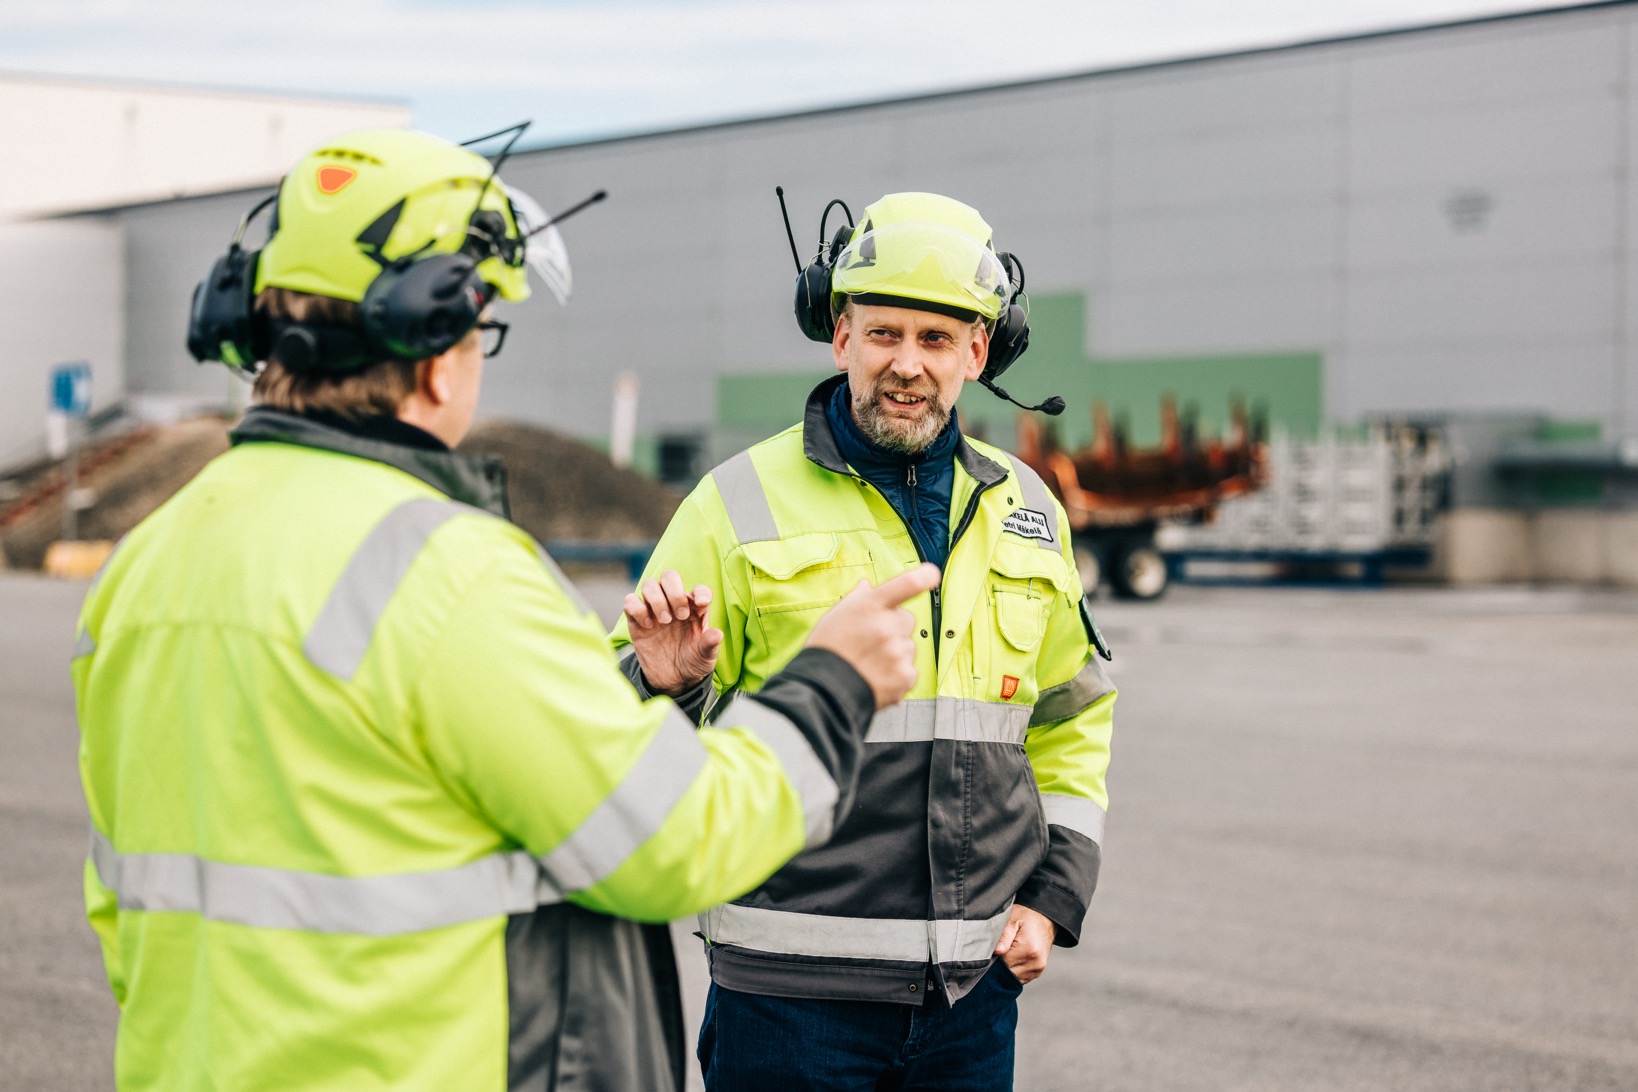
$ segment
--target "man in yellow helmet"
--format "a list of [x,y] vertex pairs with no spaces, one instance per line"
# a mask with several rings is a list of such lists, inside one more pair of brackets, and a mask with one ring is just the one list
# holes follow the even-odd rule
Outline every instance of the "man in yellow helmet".
[[[698,1049],[708,1088],[718,1092],[778,1088],[1011,1089],[1017,994],[1044,969],[1052,945],[1076,945],[1100,865],[1114,690],[1099,660],[1108,654],[1084,604],[1061,507],[1025,463],[961,434],[954,406],[965,381],[989,381],[1028,345],[1015,261],[993,249],[989,227],[971,207],[935,194],[886,195],[798,279],[798,320],[810,337],[830,341],[838,374],[810,394],[802,423],[715,468],[683,504],[654,554],[645,582],[627,600],[616,641],[631,640],[641,683],[653,691],[711,698],[762,690],[797,651],[821,613],[860,580],[880,580],[929,562],[944,570],[941,585],[914,601],[918,680],[905,701],[874,716],[856,804],[828,844],[807,850],[751,893],[701,915],[713,983]],[[716,589],[705,618],[676,619],[704,599],[694,584]]]
[[87,905],[122,1012],[114,1070],[121,1089],[337,1090],[674,1089],[682,1085],[682,1022],[668,935],[663,922],[744,892],[805,846],[821,845],[852,803],[862,734],[874,709],[895,702],[914,679],[908,614],[896,604],[937,582],[931,566],[847,598],[755,700],[739,700],[702,731],[669,700],[642,701],[621,674],[596,619],[529,535],[507,521],[500,467],[452,452],[471,422],[485,361],[505,336],[490,303],[527,297],[529,264],[566,289],[564,253],[531,202],[505,187],[484,158],[422,133],[380,130],[342,136],[300,161],[279,188],[269,243],[257,253],[234,244],[196,292],[189,339],[195,354],[256,372],[256,405],[233,432],[234,446],[123,541],[86,598],[73,665],[92,838],[84,876]]

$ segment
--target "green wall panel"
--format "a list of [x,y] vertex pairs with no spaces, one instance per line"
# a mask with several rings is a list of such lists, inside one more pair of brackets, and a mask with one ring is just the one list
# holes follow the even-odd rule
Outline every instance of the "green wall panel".
[[[1102,398],[1115,416],[1126,415],[1132,442],[1146,446],[1159,440],[1161,400],[1174,395],[1180,407],[1197,404],[1202,434],[1221,434],[1228,422],[1232,398],[1266,406],[1270,421],[1298,436],[1314,436],[1323,422],[1323,355],[1317,351],[1222,354],[1145,358],[1090,358],[1086,356],[1086,300],[1081,294],[1040,295],[1031,299],[1031,348],[999,383],[1021,401],[1033,403],[1057,393],[1068,403],[1065,413],[1054,422],[1061,440],[1073,448],[1091,440],[1093,401]],[[717,387],[717,420],[721,427],[773,433],[797,421],[808,390],[833,371],[818,359],[813,372],[719,376]],[[972,383],[963,390],[959,405],[965,428],[1008,447],[1013,440],[1019,411]]]

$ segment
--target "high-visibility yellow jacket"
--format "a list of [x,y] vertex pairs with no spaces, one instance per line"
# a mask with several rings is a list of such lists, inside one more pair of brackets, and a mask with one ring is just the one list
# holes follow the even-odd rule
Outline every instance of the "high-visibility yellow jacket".
[[[1075,945],[1099,869],[1115,691],[1097,655],[1103,644],[1085,608],[1060,506],[1031,469],[997,449],[964,438],[957,449],[950,519],[952,543],[940,590],[907,604],[916,617],[918,682],[905,701],[876,715],[866,740],[866,759],[854,807],[829,844],[804,852],[751,894],[701,915],[714,980],[731,989],[777,995],[921,1002],[930,980],[958,1000],[984,975],[1015,898],[1056,923],[1058,944]],[[685,583],[717,588],[709,620],[726,634],[711,682],[716,692],[756,692],[796,654],[816,619],[862,579],[876,584],[918,564],[917,547],[900,517],[875,487],[849,471],[831,434],[824,407],[841,375],[821,384],[808,401],[804,423],[743,452],[712,471],[686,499],[649,562],[649,577],[674,567]]]
[[85,601],[73,667],[93,847],[84,872],[87,904],[121,1013],[115,1070],[122,1089],[344,1090],[667,1089],[680,1081],[683,1035],[668,937],[660,923],[746,891],[805,845],[823,841],[850,797],[859,737],[874,708],[865,682],[831,653],[808,655],[758,702],[738,702],[718,730],[700,731],[668,700],[642,703],[618,670],[600,625],[527,534],[495,515],[505,484],[471,459],[362,437],[306,419],[253,409],[226,453],[123,541]]

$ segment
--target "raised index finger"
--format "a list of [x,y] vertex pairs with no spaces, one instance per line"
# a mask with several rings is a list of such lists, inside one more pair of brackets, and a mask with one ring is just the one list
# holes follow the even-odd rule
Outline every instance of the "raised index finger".
[[938,586],[941,578],[940,568],[930,563],[924,563],[916,568],[884,582],[873,589],[872,594],[888,606],[901,604]]

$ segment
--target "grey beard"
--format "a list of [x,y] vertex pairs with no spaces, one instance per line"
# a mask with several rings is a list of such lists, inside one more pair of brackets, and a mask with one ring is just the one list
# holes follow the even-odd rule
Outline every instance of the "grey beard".
[[950,418],[950,409],[934,394],[926,395],[929,411],[919,423],[913,424],[887,417],[881,410],[879,397],[884,390],[895,389],[876,385],[862,397],[856,394],[852,397],[852,409],[855,422],[866,437],[884,449],[906,455],[914,455],[926,449],[942,432]]

